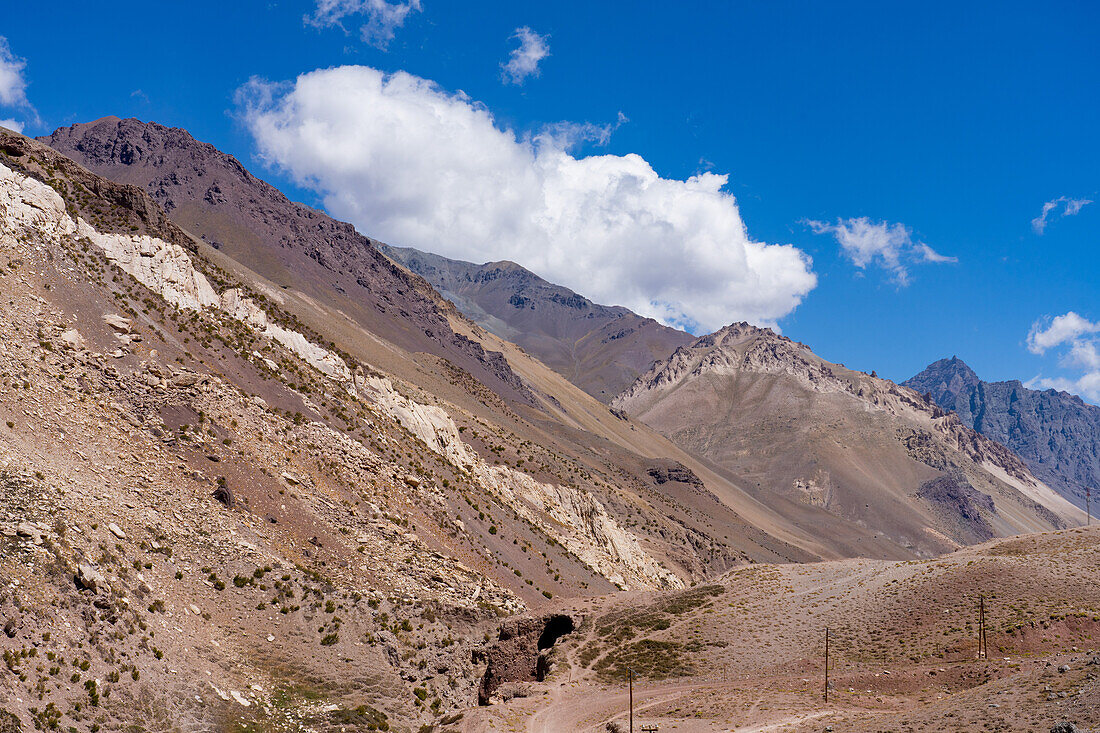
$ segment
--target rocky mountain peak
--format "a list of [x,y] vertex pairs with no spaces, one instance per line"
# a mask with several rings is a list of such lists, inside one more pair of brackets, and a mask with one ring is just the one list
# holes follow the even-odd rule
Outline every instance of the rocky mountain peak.
[[956,356],[946,359],[942,359],[931,364],[919,374],[903,384],[923,393],[931,393],[939,404],[940,398],[947,395],[957,395],[965,392],[976,386],[980,381],[976,373],[963,361]]
[[994,382],[983,381],[960,359],[953,357],[935,362],[903,384],[929,396],[942,409],[954,412],[963,424],[1017,452],[1037,476],[1079,506],[1084,506],[1086,489],[1100,485],[1100,407],[1089,405],[1075,395],[1054,390],[1030,390],[1017,380]]
[[[612,402],[613,406],[642,419],[684,399],[695,399],[702,385],[731,385],[768,384],[790,395],[798,402],[846,404],[843,410],[880,414],[936,435],[977,464],[990,463],[1029,488],[1036,482],[1021,458],[998,442],[984,438],[968,421],[943,409],[933,393],[931,401],[912,384],[899,385],[894,382],[826,361],[805,345],[773,331],[742,322],[734,323],[677,349],[667,360],[655,364]],[[958,358],[940,361],[933,383],[958,384],[974,379],[973,372]],[[706,388],[724,390],[727,386]]]
[[563,286],[554,284],[510,260],[478,264],[456,260],[410,248],[380,245],[383,252],[392,259],[428,281],[468,317],[487,330],[517,344],[597,399],[608,402],[654,362],[666,358],[676,347],[693,342],[693,336],[638,315],[623,307],[599,304]]

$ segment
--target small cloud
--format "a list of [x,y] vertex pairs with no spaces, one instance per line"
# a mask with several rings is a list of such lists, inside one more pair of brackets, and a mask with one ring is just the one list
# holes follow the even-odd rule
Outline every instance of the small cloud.
[[616,122],[603,125],[597,125],[589,122],[579,123],[564,121],[551,124],[544,126],[534,140],[539,143],[547,143],[564,150],[573,150],[585,143],[590,142],[602,147],[609,143],[611,135],[629,120],[620,110]]
[[24,76],[26,60],[15,56],[11,51],[7,39],[0,35],[0,105],[7,107],[26,107],[30,105],[26,95],[26,82]]
[[135,98],[140,100],[146,103],[150,102],[148,95],[141,89],[137,89],[130,93],[131,98]]
[[1039,390],[1052,389],[1071,393],[1082,397],[1095,404],[1100,403],[1100,370],[1083,374],[1079,379],[1072,379],[1061,377],[1048,378],[1039,375],[1023,383],[1026,388]]
[[948,256],[940,254],[921,241],[916,248],[918,253],[923,257],[924,261],[935,263],[949,263],[953,264],[958,262],[958,258],[953,256]]
[[387,0],[317,0],[314,14],[303,17],[305,23],[319,28],[338,27],[348,33],[343,23],[344,19],[353,16],[364,16],[365,21],[360,27],[360,36],[363,41],[384,51],[394,38],[396,29],[402,27],[409,13],[421,11],[421,0],[408,0],[404,2],[391,2]]
[[1100,322],[1092,322],[1071,310],[1064,315],[1039,320],[1034,323],[1027,337],[1027,347],[1032,353],[1040,355],[1051,349],[1068,346],[1061,354],[1058,364],[1064,369],[1080,371],[1080,376],[1075,378],[1037,376],[1025,383],[1029,388],[1062,390],[1077,394],[1095,403],[1100,403],[1100,329]]
[[3,127],[18,133],[22,133],[24,126],[22,122],[10,118],[8,119],[0,119],[0,127]]
[[520,85],[530,76],[539,76],[538,64],[550,54],[548,42],[549,35],[541,35],[532,31],[529,27],[525,26],[516,29],[511,38],[519,39],[519,46],[511,51],[509,60],[501,65],[504,81],[511,84]]
[[1048,349],[1067,343],[1072,343],[1085,335],[1100,332],[1100,323],[1094,323],[1072,311],[1063,315],[1052,318],[1040,319],[1034,323],[1027,338],[1028,349],[1033,353],[1041,355]]
[[843,253],[862,271],[874,263],[893,273],[894,280],[901,286],[907,286],[909,281],[908,262],[955,263],[957,258],[940,254],[923,242],[914,241],[911,230],[903,224],[873,221],[866,217],[839,219],[835,224],[814,220],[804,221],[816,234],[832,234],[840,245]]
[[1051,216],[1058,208],[1062,208],[1060,216],[1065,217],[1077,215],[1083,207],[1093,202],[1088,199],[1075,199],[1064,196],[1059,197],[1043,204],[1041,215],[1032,220],[1031,224],[1034,232],[1039,235],[1043,234]]

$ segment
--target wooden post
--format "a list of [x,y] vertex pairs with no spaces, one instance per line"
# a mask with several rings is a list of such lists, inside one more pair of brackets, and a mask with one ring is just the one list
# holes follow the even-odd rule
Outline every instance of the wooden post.
[[1086,485],[1086,499],[1087,521],[1086,526],[1091,525],[1091,491],[1090,486]]
[[986,637],[985,622],[984,595],[980,595],[979,620],[978,645],[978,658],[987,658],[988,653]]
[[633,733],[633,684],[632,686],[633,678],[633,670],[629,668],[628,669],[629,699],[629,733]]
[[826,702],[828,701],[829,683],[828,677],[829,667],[829,628],[826,626],[825,635],[825,651],[824,700]]

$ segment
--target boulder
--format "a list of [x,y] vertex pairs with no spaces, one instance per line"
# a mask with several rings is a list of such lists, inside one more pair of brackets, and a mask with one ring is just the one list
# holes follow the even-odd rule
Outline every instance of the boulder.
[[40,544],[42,540],[42,535],[40,530],[36,527],[28,523],[24,522],[18,525],[16,529],[17,536],[30,539],[36,544]]
[[215,499],[223,504],[228,508],[232,507],[234,503],[233,495],[230,489],[226,486],[218,486],[214,491],[212,495]]
[[60,342],[63,346],[74,350],[78,350],[83,348],[85,344],[84,340],[80,333],[75,329],[68,329],[61,334],[60,338]]
[[78,588],[94,592],[98,592],[106,587],[106,579],[101,573],[92,566],[88,564],[80,564],[78,568],[75,579]]
[[21,624],[21,620],[17,617],[10,617],[3,626],[3,631],[8,638],[14,638]]
[[1050,733],[1081,733],[1080,729],[1073,723],[1069,721],[1062,721],[1055,725],[1050,729]]
[[127,319],[115,314],[107,314],[103,316],[103,321],[109,326],[116,331],[124,334],[130,332],[131,326],[131,322]]

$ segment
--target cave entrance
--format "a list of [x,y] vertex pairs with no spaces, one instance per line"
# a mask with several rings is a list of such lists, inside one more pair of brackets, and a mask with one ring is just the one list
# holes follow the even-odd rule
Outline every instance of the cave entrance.
[[572,633],[575,629],[574,621],[570,616],[563,614],[556,614],[549,617],[546,621],[543,632],[541,634],[538,641],[538,648],[540,651],[552,647],[560,637]]

